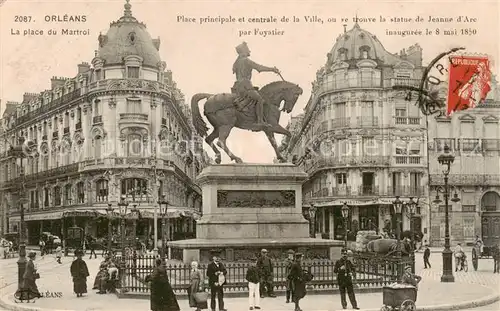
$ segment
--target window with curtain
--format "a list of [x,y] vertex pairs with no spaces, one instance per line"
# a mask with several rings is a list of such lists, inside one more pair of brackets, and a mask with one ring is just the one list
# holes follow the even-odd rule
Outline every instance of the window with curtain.
[[64,189],[64,205],[71,205],[72,203],[72,188],[71,184],[67,184]]
[[373,85],[373,73],[371,69],[360,69],[359,74],[360,72],[360,77],[361,87],[372,87]]
[[44,207],[48,207],[49,205],[50,200],[49,199],[50,195],[49,188],[44,188]]
[[60,206],[62,202],[61,199],[61,188],[59,186],[55,186],[53,190],[54,192],[53,197],[54,195],[54,206]]
[[147,199],[148,197],[148,182],[146,179],[136,178],[128,178],[121,181],[121,195],[131,196],[133,201]]
[[421,184],[422,174],[418,172],[410,172],[410,188],[411,194],[415,196],[420,194],[420,190]]
[[407,155],[408,152],[407,147],[408,147],[406,143],[401,141],[396,141],[395,148],[395,154],[398,155]]
[[78,182],[76,186],[77,192],[77,203],[84,203],[85,196],[84,187],[84,183],[82,182]]
[[141,100],[139,99],[132,99],[128,98],[126,101],[127,111],[129,113],[141,113]]
[[461,137],[465,137],[472,138],[476,137],[474,127],[475,123],[473,122],[460,122],[460,133]]
[[392,187],[393,195],[402,195],[400,194],[401,190],[401,186],[402,178],[401,172],[393,172],[392,175]]
[[142,156],[143,143],[142,138],[140,135],[136,134],[131,134],[127,136],[127,156],[130,157],[138,157]]
[[362,155],[365,156],[374,156],[378,155],[378,150],[376,140],[372,137],[362,137]]
[[139,67],[129,66],[128,65],[127,70],[128,78],[134,79],[138,79],[139,77]]
[[108,186],[108,181],[104,179],[101,179],[96,182],[96,198],[97,202],[103,202],[108,201],[108,191],[109,193]]

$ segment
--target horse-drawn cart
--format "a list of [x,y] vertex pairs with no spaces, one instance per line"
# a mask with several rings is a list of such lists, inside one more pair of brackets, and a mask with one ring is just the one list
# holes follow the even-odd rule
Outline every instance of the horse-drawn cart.
[[399,285],[387,286],[383,287],[383,305],[380,311],[389,311],[393,310],[406,311],[415,311],[416,307],[415,303],[417,296],[417,290],[414,286],[397,284]]

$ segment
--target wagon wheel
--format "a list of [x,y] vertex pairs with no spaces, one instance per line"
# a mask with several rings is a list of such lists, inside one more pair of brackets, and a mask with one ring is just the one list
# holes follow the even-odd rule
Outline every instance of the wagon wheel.
[[472,263],[475,271],[477,271],[478,267],[478,254],[475,247],[474,249],[473,247],[472,252]]
[[462,266],[464,271],[464,272],[468,272],[468,263],[467,259],[464,259]]
[[385,305],[381,307],[380,311],[390,311],[393,310],[389,307]]
[[415,303],[411,300],[406,300],[402,302],[400,309],[400,311],[416,311],[416,307]]

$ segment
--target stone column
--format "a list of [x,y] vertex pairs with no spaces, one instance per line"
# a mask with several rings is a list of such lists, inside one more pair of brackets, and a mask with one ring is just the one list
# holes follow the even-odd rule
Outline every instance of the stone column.
[[107,117],[105,122],[104,118],[103,121],[108,129],[109,127],[109,132],[106,136],[106,146],[112,148],[112,150],[106,150],[107,156],[117,156],[117,149],[118,145],[117,138],[117,109],[115,109],[117,104],[115,98],[111,97],[108,102],[108,113],[103,112],[103,115],[109,116],[109,121]]
[[158,138],[161,122],[161,113],[158,113],[157,108],[159,101],[160,100],[154,97],[151,97],[150,106],[150,117],[149,115],[151,126],[151,130],[150,137],[151,135],[151,140],[150,144],[152,152],[156,152],[154,153],[157,154],[157,150],[156,150]]

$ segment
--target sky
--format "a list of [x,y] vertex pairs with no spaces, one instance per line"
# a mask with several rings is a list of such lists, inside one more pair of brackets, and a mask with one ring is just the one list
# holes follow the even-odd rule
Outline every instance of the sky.
[[[299,115],[310,97],[311,83],[315,78],[317,70],[325,64],[327,54],[335,44],[335,40],[343,31],[345,23],[348,30],[354,26],[353,17],[367,19],[358,23],[361,27],[377,36],[388,52],[395,53],[416,43],[423,48],[424,64],[442,52],[456,46],[465,46],[468,53],[479,53],[488,55],[492,61],[492,71],[496,74],[500,73],[499,1],[378,1],[307,1],[282,0],[278,1],[212,1],[130,0],[133,15],[140,21],[145,23],[152,38],[161,38],[160,56],[173,73],[173,77],[189,102],[193,94],[201,92],[213,93],[229,92],[234,80],[232,65],[236,57],[235,46],[243,41],[247,42],[252,52],[251,58],[262,65],[278,67],[286,80],[299,84],[304,91],[291,115]],[[98,46],[97,38],[100,32],[106,34],[110,23],[123,15],[125,0],[78,1],[74,0],[56,1],[25,1],[8,0],[0,2],[0,99],[4,110],[6,101],[21,101],[24,92],[40,92],[50,88],[51,76],[75,77],[78,63],[91,61]],[[272,162],[275,154],[264,134],[234,129],[228,140],[229,148],[246,162],[261,163]],[[388,36],[385,30],[438,29],[475,29],[475,35],[439,36]],[[428,23],[429,16],[447,18],[467,17],[476,18],[478,22],[466,23]],[[90,34],[78,36],[46,35],[49,29],[60,30],[64,28],[88,30]],[[45,22],[45,16],[59,16],[63,19],[65,15],[86,15],[86,22]],[[260,86],[281,79],[272,73],[254,73],[254,85]],[[200,23],[200,17],[219,17],[236,19],[233,23]],[[415,18],[420,15],[424,21],[419,23],[389,23],[391,18]],[[11,35],[17,28],[21,31],[44,30],[45,34],[37,36]],[[278,23],[249,23],[249,18],[274,17],[278,19]],[[277,29],[284,32],[280,35],[256,36],[255,29],[271,31]],[[322,18],[323,22],[305,23],[305,16]],[[291,116],[285,113],[280,121],[285,126]],[[380,16],[386,17],[386,22],[380,22]],[[180,16],[186,17],[183,22],[178,21]],[[292,22],[295,15],[301,21]],[[280,22],[284,16],[290,22]],[[196,22],[186,22],[191,18],[196,18]],[[246,22],[237,22],[243,16]],[[247,31],[252,35],[241,35]],[[229,162],[225,156],[222,161]]]

